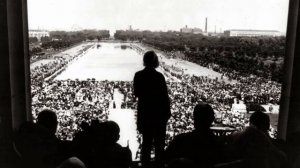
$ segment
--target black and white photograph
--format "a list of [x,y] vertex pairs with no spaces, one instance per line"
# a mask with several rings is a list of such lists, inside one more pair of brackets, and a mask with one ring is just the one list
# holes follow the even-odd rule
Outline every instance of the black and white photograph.
[[296,74],[299,70],[299,43],[300,7],[299,0],[1,0],[0,5],[0,42],[1,46],[0,81],[0,167],[17,168],[21,167],[42,168],[300,168],[300,77]]

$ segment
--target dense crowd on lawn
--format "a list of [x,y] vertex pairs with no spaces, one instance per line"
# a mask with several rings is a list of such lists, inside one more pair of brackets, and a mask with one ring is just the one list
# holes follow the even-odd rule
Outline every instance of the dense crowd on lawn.
[[53,75],[54,74],[58,72],[60,72],[66,68],[66,66],[74,60],[81,56],[85,55],[86,51],[93,45],[89,44],[88,44],[83,46],[84,48],[77,51],[76,50],[76,54],[72,55],[55,56],[49,57],[51,56],[48,56],[47,61],[47,63],[41,63],[33,68],[31,68],[31,84],[36,85],[42,84],[45,79],[46,81],[48,77],[52,76],[54,77],[50,78],[52,79],[59,74],[54,76]]
[[[223,81],[213,80],[206,77],[199,77],[184,75],[182,81],[183,82],[172,82],[168,84],[170,90],[169,94],[171,101],[171,107],[172,115],[168,125],[169,136],[172,137],[177,134],[192,130],[192,108],[200,101],[209,102],[215,110],[219,113],[222,119],[221,123],[214,123],[224,126],[229,126],[241,131],[248,123],[248,119],[246,115],[239,113],[233,113],[231,110],[231,106],[235,97],[243,100],[248,103],[258,103],[262,104],[273,103],[279,103],[280,90],[271,83],[266,83],[259,85],[255,83],[249,83],[246,85],[242,83],[236,84],[227,84]],[[274,135],[274,129],[270,134]]]
[[33,69],[31,69],[31,82],[34,86],[35,85],[39,83],[42,83],[43,81],[44,80],[52,75],[60,69],[66,66],[67,64],[67,62],[65,58],[58,58],[45,64],[41,63],[41,65],[37,66]]
[[59,124],[57,135],[62,139],[66,139],[71,140],[76,132],[79,130],[78,125],[83,121],[89,122],[94,118],[106,120],[110,101],[112,100],[112,93],[115,86],[110,82],[106,81],[102,82],[90,81],[75,81],[68,80],[64,81],[58,81],[44,82],[43,89],[39,90],[38,94],[33,97],[32,108],[34,119],[40,110],[46,108],[55,110],[57,113]]
[[[166,78],[171,102],[171,117],[167,125],[167,145],[178,134],[189,132],[193,130],[193,116],[192,114],[193,108],[198,102],[203,101],[210,104],[218,115],[213,125],[231,127],[239,131],[244,129],[249,123],[248,117],[244,114],[231,112],[231,107],[234,97],[247,103],[258,104],[279,104],[281,86],[279,83],[252,75],[235,78],[239,82],[235,83],[226,82],[222,79],[212,79],[205,76],[192,76],[183,74],[184,70],[181,70],[174,65],[168,66],[162,63],[160,68]],[[105,121],[108,119],[109,108],[112,106],[114,90],[118,88],[124,97],[121,108],[125,108],[136,109],[137,104],[133,92],[132,82],[118,81],[113,82],[107,81],[83,80],[85,81],[73,80],[66,80],[62,81],[52,80],[44,80],[55,73],[59,70],[65,68],[71,59],[59,58],[44,65],[38,66],[31,71],[32,95],[32,110],[34,120],[42,109],[52,109],[57,113],[58,121],[58,128],[56,134],[59,139],[66,140],[72,140],[77,132],[82,129],[78,126],[85,122],[90,123],[95,119]],[[273,127],[271,129],[271,137],[276,134]],[[230,76],[230,74],[235,74],[235,72],[231,73],[227,72],[226,76]],[[138,135],[139,140],[141,135]],[[142,52],[142,50],[136,49]]]
[[[54,80],[43,83],[41,88],[33,90],[33,111],[34,117],[42,108],[48,108],[57,110],[59,118],[60,124],[58,131],[59,136],[63,139],[72,139],[72,135],[76,132],[78,125],[83,121],[89,121],[94,118],[107,119],[107,115],[109,111],[109,106],[113,99],[114,88],[118,88],[125,97],[120,108],[127,108],[136,109],[136,102],[133,93],[132,82],[115,82],[88,80],[84,81],[74,80],[58,81]],[[247,117],[238,113],[232,113],[231,108],[234,98],[239,97],[245,101],[269,103],[275,100],[277,104],[279,100],[279,94],[277,89],[273,91],[271,86],[267,85],[266,86],[260,85],[257,90],[248,90],[252,87],[255,88],[255,86],[249,85],[245,87],[241,84],[227,84],[223,81],[213,80],[206,77],[200,77],[185,75],[181,82],[168,82],[169,94],[171,101],[171,107],[172,115],[168,125],[168,141],[172,139],[175,135],[192,130],[192,107],[200,101],[204,101],[210,103],[215,110],[221,115],[222,123],[215,123],[225,126],[230,126],[239,130],[243,129],[248,122]],[[266,88],[266,92],[261,91]]]

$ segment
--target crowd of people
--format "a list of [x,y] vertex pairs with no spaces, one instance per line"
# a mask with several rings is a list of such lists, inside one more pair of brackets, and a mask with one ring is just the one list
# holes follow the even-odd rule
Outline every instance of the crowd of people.
[[[164,71],[164,75],[170,80],[167,81],[174,81],[167,84],[170,90],[169,94],[172,101],[172,116],[168,125],[168,127],[173,128],[169,131],[171,134],[182,133],[179,131],[181,127],[191,129],[189,126],[192,120],[191,109],[198,101],[204,101],[210,103],[215,110],[219,113],[222,119],[221,125],[233,127],[238,130],[241,130],[249,123],[247,115],[240,113],[236,113],[231,110],[234,98],[241,100],[246,104],[269,104],[269,103],[278,105],[280,100],[281,86],[279,83],[255,76],[239,78],[238,83],[233,83],[227,82],[222,79],[212,79],[205,76],[192,76],[185,74],[178,73],[170,68],[172,66],[165,66],[162,63],[162,67]],[[271,128],[271,135],[275,135],[276,133],[274,128]],[[179,127],[179,129],[173,129],[177,127]],[[175,77],[178,80],[174,80]]]
[[[176,135],[192,131],[194,128],[192,111],[196,104],[201,101],[209,103],[220,117],[215,120],[214,125],[231,127],[239,131],[243,130],[250,123],[247,115],[231,112],[231,106],[235,97],[247,103],[268,104],[268,103],[279,104],[281,84],[256,76],[239,77],[237,83],[230,83],[220,79],[212,79],[205,76],[193,76],[186,74],[182,74],[183,71],[175,72],[173,68],[177,65],[167,66],[162,63],[160,68],[166,78],[169,96],[171,101],[171,117],[168,121],[167,126],[167,145],[171,142]],[[131,109],[136,109],[137,105],[133,92],[133,83],[128,81],[97,81],[90,79],[81,81],[77,80],[64,80],[64,81],[49,79],[54,74],[58,71],[65,68],[72,60],[76,59],[76,56],[69,59],[59,58],[44,65],[38,66],[31,71],[32,108],[33,118],[36,119],[40,111],[44,109],[52,109],[56,111],[58,119],[58,128],[56,134],[61,140],[72,140],[81,129],[79,125],[84,122],[91,124],[92,120],[97,119],[103,121],[108,120],[109,108],[113,101],[114,89],[118,88],[125,97],[121,105],[122,108]],[[271,136],[276,134],[274,128],[271,128]],[[133,48],[142,53],[144,49]]]
[[41,63],[33,68],[31,68],[31,83],[33,87],[33,89],[36,87],[41,86],[45,80],[51,80],[53,79],[63,71],[67,66],[69,64],[80,57],[84,55],[85,55],[86,51],[94,45],[89,44],[85,44],[83,48],[75,52],[77,53],[73,55],[56,56],[48,57],[46,60],[48,61],[45,63]]
[[[192,121],[193,128],[187,132],[178,134],[165,146],[163,164],[159,168],[193,167],[203,167],[207,168],[216,167],[245,167],[280,168],[292,166],[288,162],[286,153],[281,150],[277,142],[269,136],[268,131],[270,124],[269,116],[261,111],[257,111],[252,114],[249,120],[250,125],[242,130],[228,136],[224,139],[223,137],[216,136],[210,128],[215,120],[215,113],[212,107],[208,103],[198,102],[193,108],[192,115],[194,116]],[[107,167],[115,167],[124,168],[135,167],[132,162],[132,154],[129,146],[123,147],[117,142],[120,137],[120,129],[117,123],[113,121],[100,121],[99,118],[93,120],[89,123],[82,121],[80,125],[80,131],[76,132],[75,137],[72,141],[61,140],[54,134],[57,132],[59,117],[56,111],[46,109],[39,112],[35,122],[27,122],[22,124],[16,135],[15,146],[23,166],[28,167],[45,167],[52,168],[56,167],[63,168],[76,167],[80,168]]]
[[32,109],[33,113],[33,117],[36,118],[40,110],[47,108],[56,110],[58,118],[59,124],[57,135],[62,139],[68,140],[72,140],[74,135],[79,128],[78,126],[82,121],[91,122],[92,119],[96,118],[106,120],[108,112],[109,105],[112,99],[112,95],[114,87],[112,82],[105,81],[101,82],[93,81],[73,81],[69,80],[63,81],[56,81],[44,82],[43,89],[38,91],[38,93],[33,98]]
[[15,148],[18,152],[23,167],[44,168],[66,168],[75,167],[79,168],[108,167],[117,167],[128,168],[131,164],[132,161],[130,147],[123,147],[117,143],[120,136],[120,129],[117,123],[110,121],[104,121],[100,122],[97,118],[88,123],[84,121],[80,124],[80,131],[77,132],[73,140],[61,140],[56,135],[60,117],[56,111],[46,109],[39,112],[35,122],[27,122],[21,125],[21,126],[17,133],[15,143]]

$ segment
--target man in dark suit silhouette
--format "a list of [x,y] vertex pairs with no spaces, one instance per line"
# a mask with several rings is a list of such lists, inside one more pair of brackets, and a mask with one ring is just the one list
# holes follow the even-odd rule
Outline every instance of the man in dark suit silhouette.
[[191,161],[197,165],[197,167],[209,168],[213,166],[220,158],[220,145],[218,145],[217,138],[210,129],[210,125],[211,126],[215,118],[214,111],[210,105],[206,103],[201,102],[195,106],[193,114],[194,118],[194,127],[195,129],[191,132],[182,134],[175,136],[174,140],[171,141],[166,151],[166,160],[170,163],[179,158],[187,159]]
[[167,87],[164,76],[159,72],[155,70],[159,65],[158,58],[154,51],[149,51],[144,54],[143,60],[145,68],[135,74],[134,81],[134,95],[138,98],[137,117],[137,130],[141,133],[143,137],[141,155],[141,159],[142,163],[145,167],[149,166],[150,160],[151,146],[154,140],[155,154],[155,161],[158,167],[163,164],[163,160],[165,140],[166,132],[166,124],[171,114],[170,109],[170,104]]

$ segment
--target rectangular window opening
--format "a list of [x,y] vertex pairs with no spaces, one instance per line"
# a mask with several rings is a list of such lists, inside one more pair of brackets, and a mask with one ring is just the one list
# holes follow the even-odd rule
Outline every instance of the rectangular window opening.
[[83,1],[59,0],[28,0],[29,46],[31,78],[32,112],[34,122],[40,112],[45,109],[53,110],[58,118],[58,125],[56,135],[61,140],[73,140],[76,134],[84,129],[84,123],[91,125],[96,124],[95,120],[102,122],[109,120],[116,121],[121,130],[119,142],[123,147],[128,145],[132,151],[133,160],[140,160],[141,136],[136,129],[137,101],[133,93],[133,80],[135,72],[143,69],[143,54],[147,51],[152,50],[156,52],[160,63],[157,70],[163,74],[166,80],[171,102],[171,116],[167,123],[166,138],[166,146],[178,134],[190,132],[194,129],[193,114],[194,107],[200,102],[205,102],[211,105],[215,113],[215,119],[211,128],[217,136],[229,135],[235,131],[241,131],[250,125],[250,116],[256,111],[261,111],[269,117],[270,123],[269,135],[273,138],[277,138],[277,129],[285,52],[287,19],[288,11],[288,0],[263,1],[255,0],[249,0],[248,5],[238,0],[225,1],[209,0],[198,1],[194,0],[187,2],[176,0],[162,2],[157,0],[141,2],[137,0],[131,2],[114,0],[110,1],[102,0],[98,1],[88,0]]

